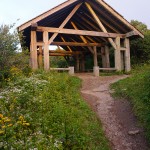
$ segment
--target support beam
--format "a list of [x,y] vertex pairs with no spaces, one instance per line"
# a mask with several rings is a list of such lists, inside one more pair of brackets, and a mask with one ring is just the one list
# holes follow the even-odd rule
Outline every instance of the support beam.
[[[94,11],[90,5],[86,2],[87,3],[85,3],[92,16],[93,16],[99,26],[104,33],[108,33],[106,29],[103,25],[102,23]],[[116,48],[116,46],[114,42],[111,38],[108,38],[108,39],[110,43],[113,47],[115,50]]]
[[64,46],[77,46],[86,47],[93,46],[91,47],[95,46],[100,47],[104,45],[100,43],[87,43],[73,42],[52,42],[51,45],[55,45]]
[[49,48],[48,37],[48,33],[49,32],[45,31],[44,30],[43,35],[44,49],[44,68],[45,70],[49,70],[49,65],[50,67],[49,60]]
[[75,4],[73,3],[77,2],[77,0],[72,0],[68,1],[56,7],[54,8],[56,9],[52,9],[42,14],[35,18],[30,21],[29,21],[26,23],[18,27],[18,30],[21,31],[22,31],[26,28],[30,26],[31,26],[32,23],[34,23],[38,22],[43,19],[61,10],[70,5]]
[[[37,29],[37,31],[44,32],[42,31],[46,31],[51,33],[55,33],[59,34],[57,33],[64,34],[76,35],[89,36],[99,37],[110,38],[114,38],[118,37],[123,38],[125,37],[125,34],[111,33],[102,32],[94,31],[82,30],[66,29],[61,29],[57,28],[47,27],[38,26]],[[51,42],[52,44],[52,41]]]
[[43,68],[43,55],[42,46],[39,46],[39,51],[38,60],[39,68]]
[[117,71],[121,71],[121,57],[120,44],[120,39],[118,36],[115,41],[116,43],[115,56],[115,67]]
[[[67,47],[70,52],[72,52],[72,50],[68,45]],[[65,42],[66,42],[64,38],[61,36],[62,41]]]
[[95,67],[98,66],[97,55],[97,47],[95,46],[93,47],[94,53],[94,65]]
[[134,31],[138,33],[143,39],[144,37],[144,35],[134,27],[126,20],[120,15],[115,11],[114,12],[113,8],[108,5],[102,0],[97,0],[101,5],[113,15],[117,18],[122,22],[125,24]]
[[127,71],[127,72],[131,71],[131,67],[130,56],[130,43],[129,38],[126,38],[125,41],[125,45],[126,49],[125,54],[125,71]]
[[[84,43],[88,43],[86,39],[81,35],[80,36],[80,37]],[[77,25],[76,27],[75,23],[71,22],[71,23],[75,30],[78,30]],[[93,54],[93,51],[91,47],[88,47],[89,51]]]
[[31,66],[33,70],[36,70],[38,68],[37,55],[37,51],[36,38],[36,31],[31,31],[31,37],[30,50],[30,54]]
[[[75,7],[67,17],[60,26],[59,29],[65,28],[64,27],[69,21],[79,8],[82,4],[82,3],[79,4],[75,6]],[[50,45],[52,41],[53,43],[53,40],[57,37],[58,33],[54,33],[52,37],[51,37],[48,42]]]
[[134,31],[133,31],[126,33],[126,38],[133,36],[139,35],[138,34],[138,33]]

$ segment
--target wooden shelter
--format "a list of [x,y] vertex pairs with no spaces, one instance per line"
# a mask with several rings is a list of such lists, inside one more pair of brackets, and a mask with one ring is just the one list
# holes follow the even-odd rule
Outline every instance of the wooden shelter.
[[[30,50],[31,65],[33,69],[44,66],[44,70],[50,70],[50,65],[49,56],[71,56],[75,58],[76,62],[76,70],[78,71],[81,69],[83,72],[85,68],[85,56],[90,53],[93,58],[94,64],[94,71],[96,76],[100,70],[115,70],[120,71],[124,69],[128,72],[131,70],[130,61],[130,37],[144,37],[142,33],[135,28],[126,20],[110,6],[102,0],[69,0],[48,11],[25,23],[18,27],[19,32],[23,31],[23,34],[25,38],[25,44]],[[110,64],[109,55],[110,47],[114,48],[115,67],[110,69]],[[57,51],[53,51],[49,50],[49,45],[55,45],[63,47],[64,51],[61,50]],[[100,54],[102,61],[102,66],[100,69],[98,66],[98,61],[97,59]]]

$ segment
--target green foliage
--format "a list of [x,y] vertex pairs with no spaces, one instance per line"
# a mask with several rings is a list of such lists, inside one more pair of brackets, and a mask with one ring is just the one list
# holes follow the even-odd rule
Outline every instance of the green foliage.
[[11,61],[10,61],[12,56],[15,54],[17,48],[18,40],[17,35],[16,37],[16,32],[12,33],[10,33],[10,30],[12,26],[5,25],[1,25],[0,28],[0,78],[2,78],[6,76],[9,71],[9,69],[11,65]]
[[123,97],[131,100],[135,113],[138,117],[144,127],[145,127],[147,136],[150,142],[150,65],[145,65],[135,69],[132,73],[133,75],[130,77],[126,79],[124,79],[112,85],[112,88],[115,89],[115,94],[113,95]]
[[83,150],[93,150],[108,150],[109,148],[108,144],[103,132],[100,124],[95,115],[81,98],[79,90],[81,81],[75,77],[71,77],[64,73],[59,74],[55,73],[44,72],[41,70],[39,70],[30,77],[22,77],[18,78],[13,82],[9,82],[9,86],[1,91],[0,100],[0,149],[17,149],[21,150],[25,149],[29,149],[60,150]]
[[[12,32],[10,32],[13,26],[14,25],[8,26],[10,25],[1,25],[0,28],[0,87],[2,87],[8,81],[6,80],[10,80],[10,78],[14,78],[12,72],[14,68],[16,68],[21,71],[19,72],[25,75],[29,75],[31,71],[30,67],[29,66],[29,55],[28,50],[26,50],[22,49],[22,52],[19,52],[19,47],[18,49],[19,41],[18,37],[20,37],[21,40],[23,40],[22,36],[17,34],[17,32],[16,31]],[[16,74],[15,77],[17,78]]]
[[52,69],[53,67],[56,68],[67,68],[68,67],[68,63],[67,62],[63,56],[53,56],[51,57],[50,58],[50,62]]
[[131,23],[134,26],[141,31],[144,35],[145,36],[144,39],[140,38],[132,40],[131,43],[131,58],[132,64],[138,64],[148,62],[150,59],[150,31],[144,23],[143,25],[143,23],[136,20],[132,20]]

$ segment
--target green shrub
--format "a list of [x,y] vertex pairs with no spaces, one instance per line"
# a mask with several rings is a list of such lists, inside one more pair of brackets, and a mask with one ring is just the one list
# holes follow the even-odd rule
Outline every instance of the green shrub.
[[0,149],[31,149],[38,148],[36,149],[58,150],[67,150],[71,149],[75,150],[82,149],[107,150],[109,149],[108,144],[100,125],[95,115],[81,98],[79,91],[81,81],[75,77],[71,77],[66,74],[60,73],[62,74],[45,72],[39,70],[30,77],[24,77],[22,76],[13,82],[9,82],[9,86],[1,91],[0,100],[0,123]]

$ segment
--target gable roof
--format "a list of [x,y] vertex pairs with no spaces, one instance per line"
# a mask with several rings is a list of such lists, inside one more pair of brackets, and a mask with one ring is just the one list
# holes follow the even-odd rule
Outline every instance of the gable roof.
[[[56,27],[58,28],[63,21],[68,15],[75,6],[79,3],[83,3],[82,5],[76,13],[71,19],[71,21],[76,22],[78,29],[82,30],[101,31],[101,30],[87,9],[84,3],[84,2],[88,2],[94,10],[103,24],[106,28],[108,32],[113,33],[118,33],[125,34],[134,31],[134,35],[139,36],[143,38],[144,36],[141,32],[134,27],[116,11],[110,6],[105,2],[102,0],[68,0],[63,3],[36,17],[23,24],[18,27],[18,31],[24,31],[23,34],[26,38],[25,40],[27,44],[28,45],[29,45],[30,39],[30,35],[31,25],[36,22],[39,26],[52,27]],[[103,41],[103,39],[101,38],[91,37],[96,41]],[[65,28],[72,28],[71,24],[69,23],[67,24],[66,24]],[[77,37],[75,35],[70,37],[78,41]],[[56,41],[60,39],[59,35],[56,39]]]

